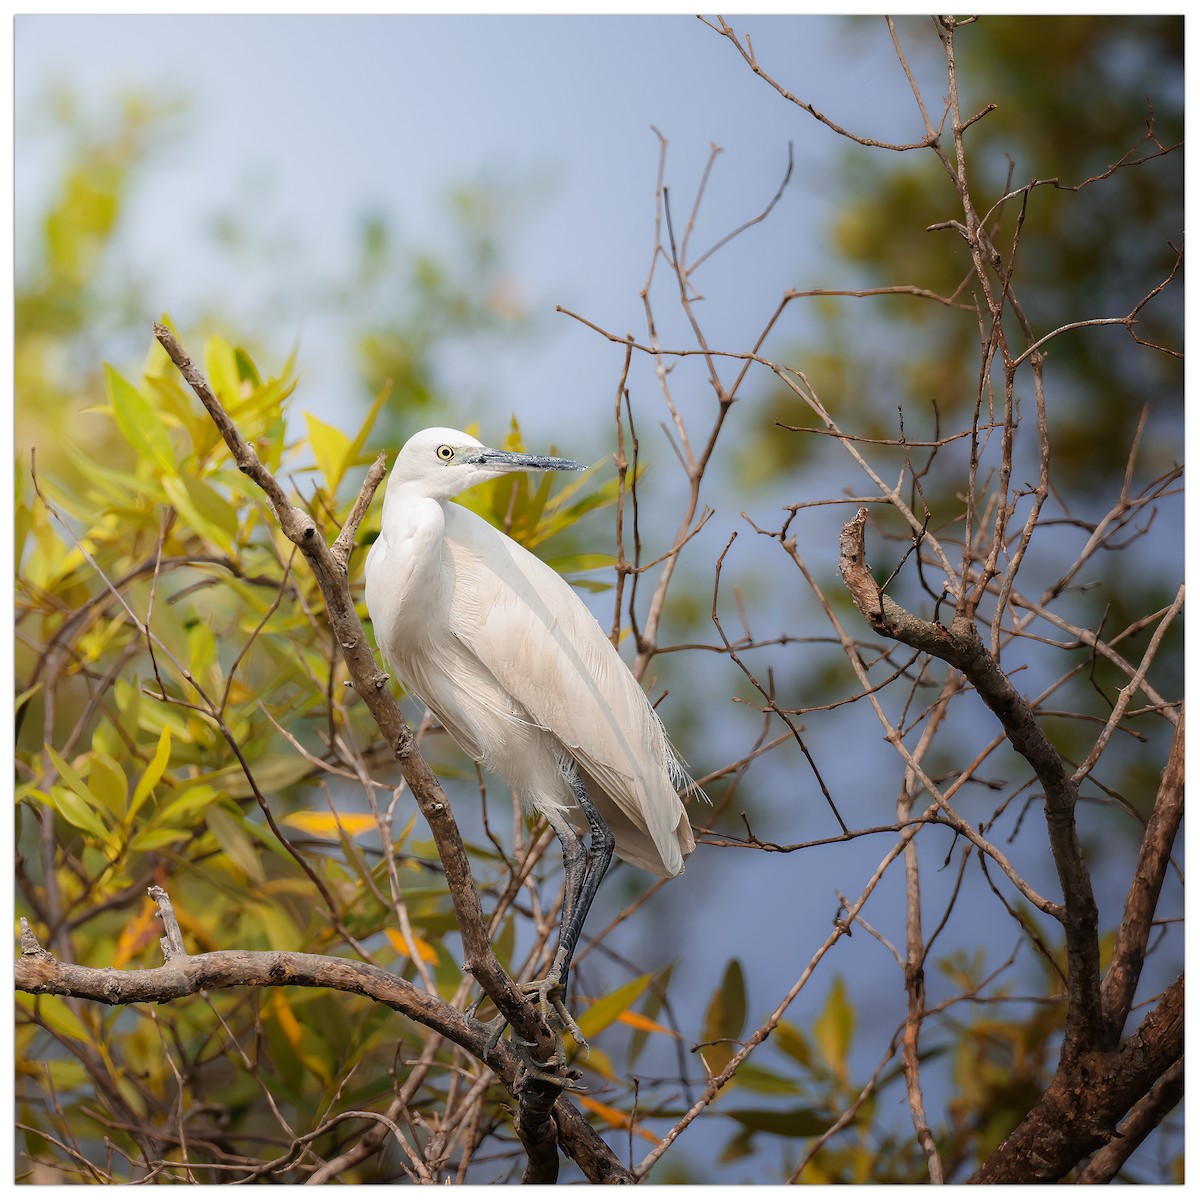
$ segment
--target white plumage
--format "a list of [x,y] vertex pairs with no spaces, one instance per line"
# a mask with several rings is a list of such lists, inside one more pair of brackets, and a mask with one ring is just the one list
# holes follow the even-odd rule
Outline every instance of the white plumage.
[[616,840],[617,855],[660,876],[678,875],[695,843],[677,788],[691,786],[655,711],[599,625],[567,583],[542,561],[470,511],[449,500],[477,483],[511,471],[581,469],[576,462],[493,451],[465,433],[436,427],[412,436],[397,456],[385,495],[381,531],[366,560],[366,601],[384,657],[401,681],[428,706],[467,754],[505,780],[528,808],[545,813],[558,833],[564,816],[582,822],[575,778]]

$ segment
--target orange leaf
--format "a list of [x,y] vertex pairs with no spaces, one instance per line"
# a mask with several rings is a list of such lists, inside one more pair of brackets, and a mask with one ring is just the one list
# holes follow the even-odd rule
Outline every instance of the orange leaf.
[[[575,1097],[581,1105],[590,1110],[614,1127],[628,1130],[631,1126],[631,1119],[629,1115],[618,1109],[583,1095]],[[652,1133],[646,1130],[635,1128],[633,1132],[656,1145],[659,1139]]]
[[124,929],[119,938],[111,965],[115,969],[122,968],[147,946],[156,941],[161,930],[157,922],[157,904],[147,897],[143,902],[141,909],[131,924]]
[[625,1011],[617,1019],[621,1022],[641,1031],[662,1033],[678,1039],[681,1035],[671,1028],[664,1026],[641,1014],[633,1011]]

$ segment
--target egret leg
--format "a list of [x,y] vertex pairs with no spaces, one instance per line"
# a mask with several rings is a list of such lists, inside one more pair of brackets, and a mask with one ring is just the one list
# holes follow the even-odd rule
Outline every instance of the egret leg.
[[[578,805],[588,822],[590,837],[586,848],[569,820],[557,810],[544,813],[562,848],[565,877],[558,943],[551,968],[543,979],[520,985],[523,991],[536,999],[540,1013],[550,1026],[566,1030],[586,1049],[587,1043],[564,1003],[569,970],[587,915],[614,854],[615,838],[597,811],[581,781],[576,777],[571,780]],[[523,1041],[517,1051],[522,1060],[524,1079],[540,1079],[578,1090],[578,1073],[568,1071],[561,1036],[557,1036],[557,1052],[548,1063],[539,1063],[532,1059]],[[497,1043],[508,1022],[501,1017],[492,1024],[487,1044],[488,1050]]]
[[615,838],[597,811],[581,781],[577,778],[572,781],[578,804],[589,824],[591,834],[583,875],[573,902],[569,907],[565,895],[560,924],[559,942],[554,965],[561,964],[558,976],[564,993],[567,985],[567,976],[582,929],[601,882],[610,865],[615,846]]
[[591,905],[611,861],[615,846],[615,838],[597,811],[581,781],[576,777],[571,780],[577,801],[589,824],[590,836],[586,854],[570,822],[561,813],[547,813],[547,818],[563,847],[564,867],[566,876],[558,942],[553,962],[545,978],[524,986],[529,993],[537,997],[540,1010],[548,1021],[551,1007],[564,1027],[586,1048],[588,1044],[564,1005],[569,971],[575,950]]
[[[593,868],[593,855],[576,833],[571,823],[563,813],[551,810],[544,813],[562,848],[565,878],[558,942],[551,967],[544,978],[522,985],[524,991],[536,998],[542,1016],[549,1024],[552,1009],[561,1028],[566,1029],[582,1044],[586,1046],[585,1040],[563,1003],[571,958],[586,911],[580,912],[580,899],[586,895],[595,896],[595,883],[588,892],[590,875]],[[583,789],[576,783],[577,793]]]
[[[561,845],[565,872],[564,893],[560,922],[559,941],[552,967],[545,978],[520,985],[521,990],[536,1000],[539,1011],[549,1026],[568,1030],[582,1045],[586,1043],[562,1001],[566,980],[561,949],[564,935],[587,881],[588,853],[569,820],[559,812],[551,810],[545,814]],[[533,1060],[528,1051],[528,1044],[514,1037],[526,1075],[532,1078],[559,1079],[566,1065],[565,1053],[560,1036],[553,1060],[543,1064]],[[502,1015],[489,1024],[489,1036],[485,1045],[485,1053],[495,1047],[509,1024]],[[485,997],[481,995],[467,1012],[472,1016]]]

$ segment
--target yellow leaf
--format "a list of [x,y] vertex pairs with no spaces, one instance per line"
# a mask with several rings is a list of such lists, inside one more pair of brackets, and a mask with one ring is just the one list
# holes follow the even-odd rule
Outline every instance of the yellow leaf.
[[320,420],[306,411],[305,416],[311,446],[319,468],[325,479],[327,491],[331,495],[336,492],[351,455],[352,445],[348,437],[340,430]]
[[740,1038],[747,1017],[747,1004],[743,970],[739,960],[735,958],[728,962],[720,985],[713,993],[707,1009],[702,1039],[706,1043],[703,1056],[713,1074],[722,1071],[737,1051],[736,1041]]
[[204,349],[204,360],[207,377],[213,390],[222,401],[226,410],[232,410],[242,395],[242,389],[238,371],[236,353],[233,346],[225,339],[217,335],[212,335],[207,339]]
[[371,407],[356,436],[350,445],[345,465],[349,467],[362,451],[364,445],[384,404],[391,394],[392,388],[392,380],[387,380],[375,397]]
[[378,824],[374,817],[368,814],[351,814],[335,815],[329,812],[313,811],[301,811],[288,814],[281,818],[282,823],[293,827],[314,836],[333,838],[339,837],[339,828],[351,837],[378,829]]
[[[414,934],[413,937],[417,953],[423,961],[436,965],[439,961],[439,954],[434,946]],[[388,939],[396,950],[410,958],[414,957],[405,938],[399,931],[390,928],[384,931]]]
[[162,777],[170,758],[171,750],[171,736],[169,727],[164,725],[161,732],[154,756],[136,786],[129,808],[129,818],[133,816],[151,793]]
[[652,974],[645,974],[630,981],[598,1000],[577,1019],[578,1027],[585,1037],[590,1039],[619,1018],[642,995],[652,978]]

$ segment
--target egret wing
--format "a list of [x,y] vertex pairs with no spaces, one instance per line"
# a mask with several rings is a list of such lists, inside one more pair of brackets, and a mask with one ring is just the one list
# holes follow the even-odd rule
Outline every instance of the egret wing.
[[566,582],[543,562],[460,506],[447,506],[446,546],[454,573],[451,620],[454,633],[532,721],[553,734],[630,821],[648,832],[669,874],[683,869],[676,828],[687,819],[669,774],[673,758],[662,725],[639,686],[587,608]]

